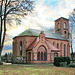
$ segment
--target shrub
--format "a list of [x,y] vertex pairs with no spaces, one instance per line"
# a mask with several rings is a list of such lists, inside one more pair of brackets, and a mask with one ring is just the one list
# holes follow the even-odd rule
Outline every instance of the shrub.
[[65,67],[67,66],[67,62],[60,62],[60,66]]
[[54,64],[55,66],[59,66],[59,60],[58,62],[59,58],[60,57],[54,57]]
[[68,66],[70,63],[70,58],[69,57],[65,57],[63,58],[65,63],[66,61]]
[[60,66],[63,66],[64,62],[60,62]]
[[75,68],[75,64],[72,63],[67,66],[69,67],[71,67]]
[[67,66],[68,65],[70,64],[70,58],[68,57],[54,57],[54,65],[56,66],[60,66],[64,64],[60,62],[67,62]]
[[6,60],[6,63],[12,63],[12,60]]
[[2,61],[1,63],[0,61],[0,65],[3,65]]

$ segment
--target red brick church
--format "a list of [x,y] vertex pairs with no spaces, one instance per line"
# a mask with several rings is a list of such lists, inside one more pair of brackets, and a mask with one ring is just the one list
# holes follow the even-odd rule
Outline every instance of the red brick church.
[[22,33],[17,36],[13,38],[13,60],[16,62],[32,63],[50,63],[54,61],[54,57],[66,56],[70,56],[70,52],[69,39],[68,41],[69,37],[69,20],[65,18],[62,17],[56,20],[55,21],[55,32],[52,32],[48,30],[49,31],[44,31],[33,29],[28,29]]

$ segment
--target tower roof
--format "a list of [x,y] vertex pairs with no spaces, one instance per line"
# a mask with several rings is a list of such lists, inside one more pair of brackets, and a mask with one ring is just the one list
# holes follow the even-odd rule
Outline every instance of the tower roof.
[[69,19],[62,17],[59,18],[54,21],[58,21],[60,19],[64,19],[69,20]]

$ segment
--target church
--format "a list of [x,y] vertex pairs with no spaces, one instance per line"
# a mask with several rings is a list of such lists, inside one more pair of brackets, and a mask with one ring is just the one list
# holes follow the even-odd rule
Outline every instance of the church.
[[69,39],[69,20],[63,17],[58,18],[60,19],[55,20],[55,32],[51,32],[50,30],[45,31],[41,30],[33,29],[28,29],[17,36],[13,38],[13,59],[14,63],[17,62],[32,63],[52,63],[54,61],[54,57],[57,57],[70,56],[70,52]]

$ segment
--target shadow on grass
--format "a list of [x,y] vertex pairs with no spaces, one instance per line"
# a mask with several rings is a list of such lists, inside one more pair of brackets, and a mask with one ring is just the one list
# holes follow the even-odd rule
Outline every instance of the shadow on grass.
[[12,64],[15,65],[26,66],[55,66],[51,63],[49,64]]

